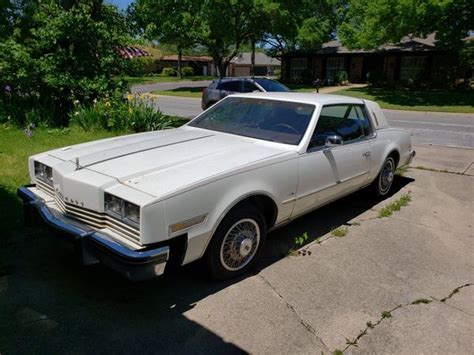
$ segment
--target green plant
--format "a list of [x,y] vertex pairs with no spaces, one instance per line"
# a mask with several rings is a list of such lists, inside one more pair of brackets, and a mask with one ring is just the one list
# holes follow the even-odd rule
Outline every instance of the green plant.
[[187,76],[193,76],[194,74],[194,69],[192,67],[186,66],[181,69],[182,75],[186,77]]
[[166,76],[176,76],[177,74],[176,70],[174,68],[168,67],[166,67],[162,69],[162,74]]
[[97,101],[93,105],[87,106],[76,102],[75,110],[71,114],[71,124],[79,126],[86,130],[103,129],[111,131],[129,131],[138,132],[158,130],[176,127],[184,123],[184,120],[164,115],[153,108],[156,98],[152,98],[144,95],[128,95],[127,100],[120,97],[107,98]]
[[337,228],[333,228],[331,231],[331,235],[337,237],[344,237],[347,235],[348,231],[348,227],[346,226],[341,226]]
[[383,207],[379,212],[379,218],[388,217],[392,215],[395,211],[399,211],[402,207],[407,206],[411,200],[410,192],[404,194],[397,200]]
[[392,316],[391,311],[383,311],[381,314],[381,318],[384,319],[391,318]]
[[347,71],[343,70],[337,72],[335,77],[338,84],[344,84],[348,82],[348,75]]
[[340,349],[336,349],[331,353],[334,355],[343,355],[343,351],[339,350]]
[[306,243],[306,242],[309,238],[309,236],[307,232],[303,233],[304,234],[300,236],[295,238],[294,241],[295,245],[298,247],[300,247]]
[[21,7],[10,12],[7,28],[0,36],[0,65],[0,120],[7,121],[22,126],[29,120],[47,118],[46,122],[51,125],[67,125],[70,112],[74,101],[78,100],[85,105],[110,94],[117,89],[124,89],[124,83],[111,79],[121,69],[124,62],[117,53],[117,48],[127,43],[126,23],[115,7],[92,1],[61,1],[45,0],[43,1],[21,1]]

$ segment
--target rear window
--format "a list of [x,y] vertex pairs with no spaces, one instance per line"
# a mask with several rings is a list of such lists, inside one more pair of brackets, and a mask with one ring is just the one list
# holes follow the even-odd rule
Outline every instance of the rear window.
[[220,83],[217,87],[218,90],[228,91],[237,92],[241,92],[241,81],[227,81],[229,82],[224,82]]
[[282,84],[277,81],[268,79],[255,79],[255,83],[256,81],[265,91],[270,92],[289,92],[290,90],[289,88]]

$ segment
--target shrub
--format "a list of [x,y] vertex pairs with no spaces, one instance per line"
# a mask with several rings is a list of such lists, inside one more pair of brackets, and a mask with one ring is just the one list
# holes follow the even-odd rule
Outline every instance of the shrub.
[[186,66],[181,68],[181,72],[183,76],[193,76],[194,74],[194,69],[192,67]]
[[9,17],[5,24],[9,30],[0,32],[0,47],[0,115],[10,122],[22,126],[33,117],[47,117],[48,124],[67,125],[70,111],[74,108],[73,101],[78,100],[84,103],[91,102],[95,99],[103,97],[118,88],[122,88],[123,83],[112,80],[114,75],[122,68],[124,61],[118,56],[116,48],[124,44],[127,39],[123,30],[126,25],[123,18],[114,7],[97,2],[83,1],[21,1],[18,10],[7,12]]
[[335,78],[337,83],[339,84],[343,84],[343,85],[347,83],[348,81],[348,73],[346,71],[342,70],[337,72]]
[[368,73],[367,74],[367,82],[371,85],[376,85],[374,86],[382,85],[385,83],[386,79],[382,71],[378,70],[375,70]]
[[105,98],[89,106],[82,105],[77,101],[75,109],[71,114],[71,124],[79,126],[86,130],[103,129],[111,131],[129,131],[138,132],[158,130],[176,127],[184,123],[183,120],[164,115],[153,108],[156,98],[152,98],[142,95],[130,95],[125,99],[119,96],[111,98]]
[[174,68],[166,67],[164,69],[163,67],[162,74],[165,76],[170,76],[168,77],[175,76],[177,75],[177,74],[176,70]]
[[273,76],[280,78],[281,76],[281,69],[278,69],[278,68],[273,71]]

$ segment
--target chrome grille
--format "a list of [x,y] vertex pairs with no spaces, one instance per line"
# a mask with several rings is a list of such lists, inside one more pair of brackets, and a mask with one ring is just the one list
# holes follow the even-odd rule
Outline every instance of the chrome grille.
[[129,241],[135,244],[136,243],[140,244],[140,234],[139,230],[128,225],[104,213],[98,212],[66,202],[53,190],[53,188],[42,182],[37,181],[37,187],[41,190],[52,196],[59,209],[67,216],[80,221],[94,228],[101,229],[108,228],[115,233]]

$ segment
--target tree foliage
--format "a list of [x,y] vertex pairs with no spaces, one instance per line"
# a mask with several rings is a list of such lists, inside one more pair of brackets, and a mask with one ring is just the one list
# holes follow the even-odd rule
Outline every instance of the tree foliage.
[[200,2],[192,0],[168,1],[170,0],[138,0],[130,6],[128,10],[130,20],[135,23],[137,29],[142,31],[145,36],[150,39],[159,41],[165,44],[176,46],[179,55],[178,64],[178,76],[181,77],[181,59],[183,50],[191,47],[196,44],[197,36],[196,30],[198,23],[198,18],[195,13],[199,13],[200,6]]
[[1,14],[8,13],[2,23],[5,28],[4,37],[0,39],[0,95],[1,115],[19,123],[29,119],[32,112],[47,112],[50,122],[56,124],[67,124],[68,113],[76,100],[86,103],[112,92],[118,87],[111,77],[122,63],[115,49],[126,41],[126,25],[122,18],[114,7],[102,4],[100,0],[81,1],[25,0],[6,1]]
[[[250,43],[264,43],[274,54],[305,48],[310,49],[319,48],[323,42],[331,38],[336,23],[337,5],[337,0],[189,0],[177,2],[162,1],[144,0],[137,0],[136,4],[132,6],[130,12],[135,21],[145,34],[151,34],[154,39],[168,43],[183,43],[182,47],[198,45],[203,46],[213,58],[221,76],[225,75],[226,69],[229,63],[242,48]],[[166,2],[171,8],[166,10]],[[181,42],[182,35],[185,40]]]
[[341,22],[338,28],[338,35],[344,45],[350,48],[372,49],[384,43],[398,43],[403,36],[411,35],[425,37],[429,34],[435,32],[436,36],[437,46],[449,49],[457,49],[463,46],[463,38],[467,36],[469,31],[473,29],[474,7],[471,0],[347,0],[341,8]]

